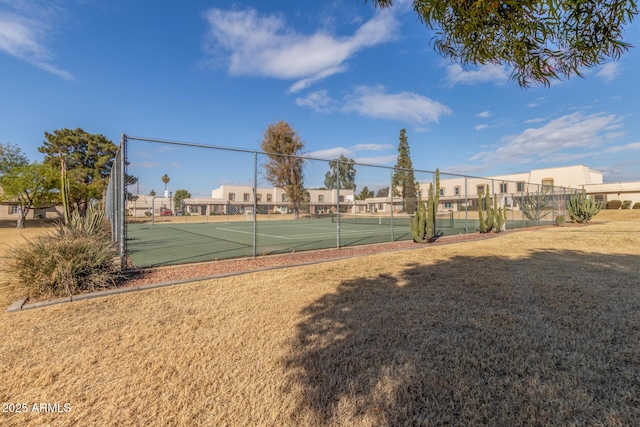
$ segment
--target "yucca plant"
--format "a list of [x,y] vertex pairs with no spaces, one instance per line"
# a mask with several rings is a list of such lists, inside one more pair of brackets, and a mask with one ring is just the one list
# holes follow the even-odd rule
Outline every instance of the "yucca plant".
[[94,291],[114,287],[122,276],[119,263],[115,262],[117,253],[110,240],[97,235],[90,236],[72,231],[65,224],[59,224],[54,232],[39,236],[11,249],[11,257],[6,269],[17,286],[26,290],[27,295],[31,298],[70,296],[89,291]]
[[102,206],[89,205],[84,218],[77,209],[71,212],[69,193],[69,186],[64,159],[60,153],[61,169],[61,197],[64,213],[64,223],[59,223],[53,232],[39,236],[11,250],[11,259],[6,269],[19,287],[25,288],[29,297],[39,298],[46,297],[69,296],[88,291],[94,291],[115,286],[121,277],[121,269],[117,259],[117,252],[107,232],[102,228],[105,212]]

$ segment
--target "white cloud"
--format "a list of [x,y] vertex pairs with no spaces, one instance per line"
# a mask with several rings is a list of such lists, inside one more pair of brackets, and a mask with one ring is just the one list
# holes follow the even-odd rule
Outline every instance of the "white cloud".
[[602,151],[602,153],[615,153],[623,151],[640,151],[640,142],[636,142],[634,143],[627,144],[625,145],[608,147],[608,148]]
[[328,95],[326,90],[323,90],[310,93],[305,97],[300,97],[296,98],[296,105],[301,106],[308,107],[320,113],[327,113],[331,111],[335,108],[336,101],[334,100]]
[[333,148],[325,149],[312,152],[306,154],[305,157],[323,159],[335,159],[343,155],[348,157],[353,153],[350,149],[342,147],[335,147]]
[[477,131],[485,129],[489,127],[489,125],[485,124],[480,124],[482,125],[477,125],[475,126],[475,130],[477,130]]
[[295,93],[307,88],[312,85],[318,81],[322,80],[332,75],[344,72],[347,70],[347,66],[338,66],[323,71],[311,77],[300,80],[293,84],[289,89],[289,93]]
[[548,120],[545,118],[536,118],[532,119],[529,119],[523,122],[528,124],[533,123],[537,123],[542,122]]
[[600,67],[596,74],[596,76],[600,77],[607,82],[612,82],[620,73],[619,64],[616,62],[608,62]]
[[621,126],[621,118],[614,115],[601,113],[585,116],[580,113],[573,113],[551,121],[547,124],[538,128],[530,128],[517,135],[511,135],[502,139],[503,144],[495,150],[482,152],[473,156],[470,160],[476,162],[497,164],[504,163],[514,164],[527,162],[535,159],[549,161],[552,155],[559,159],[559,156],[580,156],[580,153],[567,153],[566,150],[588,149],[600,146],[608,132]]
[[284,79],[301,79],[290,88],[290,92],[297,92],[326,77],[346,70],[345,62],[355,54],[360,51],[395,39],[398,24],[392,10],[379,11],[373,17],[358,28],[352,36],[339,37],[322,30],[310,35],[297,33],[294,29],[289,27],[281,15],[260,15],[255,9],[237,10],[225,10],[213,8],[207,11],[206,16],[209,26],[205,42],[205,51],[213,55],[228,54],[228,72],[232,75],[254,75]]
[[490,111],[484,111],[477,114],[476,115],[477,117],[482,118],[487,118],[491,116],[492,115]]
[[348,96],[342,111],[355,112],[363,116],[381,119],[395,120],[420,124],[427,123],[437,123],[442,115],[448,115],[452,112],[447,106],[431,99],[411,92],[403,92],[392,94],[388,94],[383,86],[378,85],[374,87],[360,86],[356,88],[352,95]]
[[5,2],[5,7],[0,6],[0,49],[8,54],[33,65],[43,70],[68,80],[74,80],[73,74],[61,69],[52,64],[54,56],[45,43],[50,39],[54,29],[54,23],[58,23],[64,19],[64,11],[49,3],[34,1],[25,1],[23,2]]
[[377,144],[371,143],[369,144],[357,144],[352,147],[353,152],[354,151],[381,151],[389,149],[393,149],[395,147],[391,144]]
[[385,156],[363,157],[358,157],[354,158],[354,161],[361,164],[372,165],[384,165],[396,162],[397,160],[397,155],[387,155]]
[[454,86],[458,84],[462,84],[471,85],[483,83],[493,82],[497,84],[504,84],[508,82],[509,76],[507,67],[500,65],[480,65],[477,70],[473,70],[465,71],[458,63],[447,66],[445,78],[450,86]]
[[[359,152],[382,151],[392,149],[394,149],[394,146],[390,144],[381,144],[369,143],[367,144],[357,144],[346,148],[342,146],[315,151],[307,154],[306,156],[311,158],[330,159],[334,159],[343,155],[347,157],[353,157],[354,154]],[[384,162],[387,162],[390,156],[376,156],[374,157],[357,157],[353,159],[357,162],[361,162],[362,161],[357,159],[366,159],[372,161],[372,159],[378,159],[377,161],[381,161],[380,159],[384,159]],[[363,162],[361,163],[378,164],[382,163]],[[395,159],[397,155],[392,155],[393,159]]]

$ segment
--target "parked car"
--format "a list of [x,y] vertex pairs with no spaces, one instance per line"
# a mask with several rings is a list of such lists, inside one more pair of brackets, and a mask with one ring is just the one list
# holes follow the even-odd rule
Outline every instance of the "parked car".
[[163,216],[173,216],[173,212],[171,210],[167,209],[163,209],[160,211],[160,215]]

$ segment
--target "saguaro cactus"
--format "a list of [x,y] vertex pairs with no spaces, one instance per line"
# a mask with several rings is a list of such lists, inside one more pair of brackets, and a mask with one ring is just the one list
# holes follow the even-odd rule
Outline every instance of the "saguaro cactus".
[[497,198],[494,194],[494,206],[493,210],[494,222],[494,231],[497,233],[506,229],[506,219],[507,215],[506,210],[506,206],[499,208]]
[[416,211],[414,217],[410,219],[410,226],[413,237],[415,242],[420,243],[426,242],[428,240],[426,236],[426,226],[428,218],[428,212],[426,203],[419,197]]
[[581,196],[575,194],[571,195],[567,204],[567,209],[569,213],[571,220],[580,223],[586,223],[589,221],[602,209],[604,202],[598,202],[593,199],[586,196],[586,192],[583,185],[582,193]]
[[435,185],[436,189],[434,189],[433,183],[430,184],[427,203],[423,201],[419,198],[416,212],[414,217],[410,221],[411,231],[415,242],[423,243],[424,242],[433,242],[442,234],[437,232],[436,223],[436,219],[439,201],[439,184],[440,186],[439,170],[436,168],[436,176]]
[[493,229],[494,225],[493,211],[490,205],[489,187],[487,184],[484,197],[487,216],[488,217],[484,218],[482,206],[482,195],[478,195],[478,207],[479,225],[479,229],[480,233],[488,233]]
[[504,230],[506,223],[506,207],[502,208],[498,208],[498,201],[496,195],[493,196],[493,208],[491,205],[491,201],[489,193],[489,185],[486,186],[485,196],[486,218],[484,216],[482,206],[482,196],[478,195],[479,233],[487,233],[493,230],[497,233]]
[[427,224],[427,235],[431,241],[435,240],[439,235],[437,234],[436,219],[439,203],[439,194],[440,182],[439,169],[436,169],[435,178],[435,189],[432,183],[429,188],[428,211],[429,216]]

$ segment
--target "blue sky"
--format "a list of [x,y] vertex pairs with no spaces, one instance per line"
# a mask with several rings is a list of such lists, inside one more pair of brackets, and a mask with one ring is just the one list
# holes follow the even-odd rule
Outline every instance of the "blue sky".
[[[267,125],[285,120],[297,130],[311,156],[333,159],[341,153],[365,163],[393,166],[395,162],[400,128],[406,128],[415,168],[481,175],[492,175],[583,163],[605,173],[605,182],[640,180],[640,119],[638,115],[640,50],[633,48],[619,60],[583,72],[586,77],[523,90],[509,79],[510,69],[499,66],[463,68],[436,55],[429,43],[432,36],[416,19],[406,0],[383,12],[359,0],[340,0],[323,2],[281,1],[186,1],[0,0],[0,142],[18,144],[32,161],[43,158],[36,148],[42,144],[44,131],[81,127],[92,133],[101,133],[118,144],[121,133],[143,136],[257,150]],[[626,29],[626,41],[640,47],[640,32],[635,24]]]

